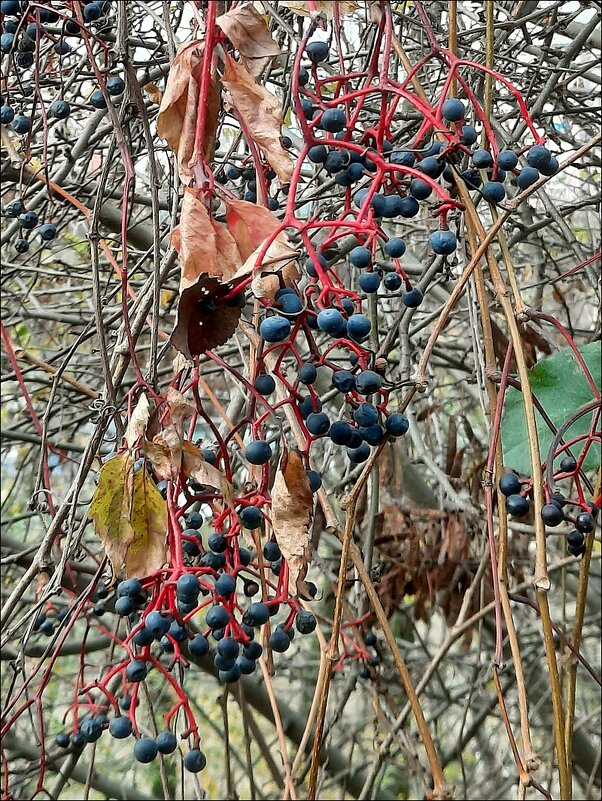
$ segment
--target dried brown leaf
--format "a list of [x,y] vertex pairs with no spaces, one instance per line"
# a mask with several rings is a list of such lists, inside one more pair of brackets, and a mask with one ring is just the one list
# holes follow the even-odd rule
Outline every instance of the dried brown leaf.
[[[254,251],[262,245],[268,237],[276,231],[281,225],[277,217],[270,211],[264,207],[243,200],[233,199],[226,199],[228,229],[236,242],[242,261],[247,261]],[[237,277],[243,274],[240,270]]]
[[[298,0],[280,0],[280,6],[287,8],[300,16],[312,17],[319,13],[328,19],[332,19],[334,15],[334,3],[330,0],[318,0],[314,3],[315,9],[310,8],[306,1]],[[343,16],[352,12],[357,9],[357,3],[352,0],[342,0],[338,3],[339,9],[339,15]]]
[[236,241],[226,226],[214,219],[210,214],[202,200],[198,198],[193,190],[187,189],[184,194],[179,225],[172,231],[171,240],[178,253],[181,268],[180,289],[182,291],[197,283],[200,277],[206,275],[220,278],[224,282],[229,280],[236,272],[242,261]]
[[212,465],[206,462],[199,448],[191,442],[184,442],[182,448],[183,455],[182,466],[184,473],[189,477],[203,485],[212,487],[222,494],[226,505],[231,505],[233,500],[233,489],[223,473]]
[[251,5],[247,4],[233,8],[216,19],[217,24],[230,40],[239,52],[243,63],[253,76],[257,77],[272,59],[280,54],[280,49],[271,34],[262,15]]
[[139,438],[145,433],[146,427],[150,418],[152,410],[147,397],[146,393],[142,392],[133,411],[126,430],[125,439],[129,448],[133,447]]
[[[198,283],[183,291],[179,299],[176,324],[171,337],[171,343],[188,359],[212,349],[226,342],[236,330],[241,314],[241,309],[226,305],[222,299],[228,290],[214,278],[203,276]],[[211,297],[216,303],[216,309],[209,308],[207,302]]]
[[[251,290],[256,298],[269,298],[273,300],[281,285],[278,274],[282,277],[285,286],[289,286],[300,277],[296,262],[297,254],[283,231],[269,246],[258,268],[251,284]],[[241,268],[240,272],[252,272],[255,267],[256,260],[264,245],[260,245],[249,257]]]
[[289,183],[293,173],[293,163],[289,154],[281,145],[281,128],[283,120],[279,100],[256,81],[243,65],[226,56],[226,63],[223,81],[230,94],[232,104],[243,122],[252,140],[262,151],[283,184]]
[[[183,183],[188,185],[192,181],[194,167],[198,158],[195,148],[196,127],[203,53],[203,43],[197,41],[180,46],[170,68],[166,88],[162,97],[157,122],[157,131],[159,136],[166,140],[177,157],[178,170]],[[203,148],[203,159],[210,162],[214,150],[220,102],[219,89],[215,76],[211,75],[208,97]]]
[[296,592],[300,581],[304,579],[312,551],[310,534],[309,530],[312,516],[313,502],[309,479],[303,465],[302,458],[297,451],[292,450],[284,453],[280,468],[276,474],[271,492],[272,498],[271,518],[275,537],[289,568],[289,584],[291,591]]
[[151,102],[155,103],[160,106],[163,96],[163,92],[153,83],[149,83],[144,86],[144,89]]

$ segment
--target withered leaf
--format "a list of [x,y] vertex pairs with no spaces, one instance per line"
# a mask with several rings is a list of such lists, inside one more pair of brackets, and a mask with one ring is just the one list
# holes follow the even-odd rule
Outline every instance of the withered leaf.
[[236,330],[242,309],[226,305],[223,300],[228,291],[216,278],[203,276],[198,283],[182,291],[179,301],[176,322],[171,338],[171,343],[188,359],[212,349],[226,342]]
[[[277,230],[281,225],[280,221],[270,210],[247,201],[235,199],[226,199],[227,218],[228,228],[237,245],[241,258],[241,262],[248,260],[255,250],[263,244],[267,238]],[[242,271],[238,270],[237,278],[241,275]]]
[[[195,142],[198,106],[203,56],[203,42],[195,41],[180,46],[169,71],[166,88],[162,97],[157,122],[157,131],[159,136],[166,140],[177,157],[178,170],[183,184],[190,184],[193,177],[193,171],[199,155],[195,152]],[[203,147],[203,157],[206,162],[211,160],[215,144],[220,101],[219,90],[215,75],[211,74],[209,87]]]
[[297,592],[298,585],[304,579],[312,551],[310,531],[313,503],[310,483],[300,455],[296,450],[285,452],[279,469],[276,474],[271,493],[272,499],[271,516],[274,535],[289,568],[289,584],[292,592]]
[[264,87],[260,85],[243,65],[226,56],[226,60],[223,83],[229,91],[232,103],[253,141],[262,151],[283,185],[289,183],[293,173],[293,163],[289,154],[282,146],[280,137],[283,120],[279,100]]
[[129,420],[125,435],[125,440],[129,448],[133,447],[137,441],[144,433],[152,412],[146,393],[142,392]]
[[169,411],[167,418],[160,431],[157,432],[151,441],[145,440],[145,453],[152,463],[156,472],[161,478],[175,480],[180,471],[182,459],[182,445],[185,435],[185,426],[196,414],[196,408],[190,404],[180,392],[173,387],[169,387],[166,394],[166,401]]
[[119,573],[124,565],[127,575],[142,577],[159,568],[167,561],[166,537],[167,523],[167,509],[165,501],[157,490],[148,472],[143,468],[134,475],[134,461],[128,453],[123,453],[106,462],[101,469],[97,486],[88,513],[95,525],[95,529],[102,542],[115,574]]
[[196,283],[203,274],[218,277],[224,282],[229,280],[236,272],[242,261],[236,241],[226,226],[213,218],[203,202],[192,189],[187,189],[184,194],[180,217],[180,224],[172,231],[171,240],[178,253],[181,270],[180,289],[182,290]]
[[[317,14],[322,14],[328,19],[332,19],[334,15],[334,3],[330,0],[318,0],[314,3],[315,9],[310,8],[309,4],[305,1],[297,0],[280,0],[280,5],[287,8],[300,16],[304,16],[311,17]],[[342,0],[338,3],[340,16],[350,13],[357,8],[357,3],[352,0]]]
[[270,60],[281,53],[271,34],[262,15],[249,3],[232,9],[217,18],[216,23],[224,32],[239,52],[242,62],[253,76],[257,77]]
[[188,476],[205,486],[209,486],[215,489],[222,494],[226,505],[232,505],[233,493],[232,485],[229,483],[224,474],[212,465],[206,462],[199,448],[189,441],[183,443],[182,450],[183,455],[182,464],[183,472]]
[[[289,286],[300,277],[296,262],[296,252],[291,246],[285,233],[281,232],[269,246],[258,268],[251,284],[251,289],[255,297],[260,298],[266,297],[273,300],[281,285],[278,275],[282,277],[285,286]],[[252,272],[255,267],[256,260],[263,247],[263,244],[253,252],[242,266],[240,272]]]

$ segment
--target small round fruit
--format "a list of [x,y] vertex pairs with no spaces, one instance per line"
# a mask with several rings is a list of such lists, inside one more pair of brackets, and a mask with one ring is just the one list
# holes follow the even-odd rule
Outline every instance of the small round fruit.
[[505,189],[502,183],[497,181],[486,181],[481,190],[484,199],[492,203],[498,203],[504,200],[506,193]]
[[520,189],[524,190],[536,183],[540,176],[539,171],[532,167],[524,167],[520,172],[517,178],[517,184]]
[[38,231],[40,238],[44,241],[50,241],[54,239],[57,234],[57,230],[55,225],[50,223],[46,223],[39,227]]
[[327,43],[322,41],[315,41],[309,43],[306,47],[306,53],[308,58],[314,63],[318,63],[324,61],[328,58],[329,51],[329,47]]
[[98,89],[93,91],[89,98],[89,101],[92,106],[97,109],[107,109],[107,104],[103,94],[101,90]]
[[377,292],[381,282],[381,277],[380,273],[376,271],[368,272],[366,271],[361,274],[359,278],[359,285],[361,290],[367,294],[371,294]]
[[409,430],[409,422],[406,416],[400,413],[393,413],[385,420],[385,431],[391,436],[396,437],[403,436]]
[[559,170],[560,166],[558,160],[555,156],[552,156],[547,164],[542,165],[539,169],[542,175],[549,176],[555,175]]
[[23,115],[15,116],[12,122],[12,128],[15,133],[22,135],[29,133],[31,126],[31,122],[29,118]]
[[498,154],[497,163],[500,168],[504,170],[513,170],[518,164],[518,157],[514,151],[506,150],[502,151]]
[[55,742],[58,747],[63,748],[67,748],[70,744],[70,740],[69,735],[65,732],[59,732],[55,738]]
[[340,312],[336,309],[326,309],[319,312],[317,319],[318,327],[323,331],[333,336],[338,335],[341,329],[345,327],[345,321]]
[[521,489],[521,483],[518,476],[513,472],[506,472],[500,477],[498,485],[501,493],[507,497],[519,494]]
[[119,96],[124,92],[125,88],[125,83],[120,76],[112,76],[107,79],[106,86],[108,93],[112,96]]
[[242,524],[246,529],[253,530],[259,528],[263,520],[263,516],[261,511],[258,507],[252,506],[248,506],[241,510],[239,516]]
[[365,462],[369,458],[370,454],[370,447],[367,443],[363,442],[357,448],[353,449],[347,448],[347,455],[350,461],[354,463],[359,464]]
[[356,377],[356,388],[358,392],[363,395],[369,395],[377,392],[380,388],[382,383],[382,379],[376,372],[369,370],[365,370]]
[[118,598],[115,603],[115,613],[119,615],[124,617],[129,615],[135,611],[135,605],[132,599],[128,596],[124,596]]
[[394,237],[385,242],[384,249],[385,253],[392,258],[401,258],[406,251],[406,246],[404,240],[399,237]]
[[332,133],[337,133],[344,130],[347,123],[346,115],[343,109],[333,108],[329,108],[323,112],[320,123],[320,126],[326,131]]
[[259,333],[267,342],[274,343],[282,342],[289,337],[291,329],[291,324],[289,320],[283,317],[277,316],[273,316],[265,319],[261,322],[259,329]]
[[465,115],[465,108],[463,102],[456,98],[450,98],[443,103],[442,110],[442,114],[445,119],[451,122],[458,122],[464,119]]
[[541,510],[541,515],[542,519],[547,526],[554,527],[560,525],[564,519],[564,516],[560,508],[554,503],[544,504]]
[[177,739],[175,734],[168,729],[158,734],[156,738],[157,751],[162,754],[171,754],[176,750],[177,744]]
[[71,109],[70,104],[63,100],[55,100],[50,104],[49,111],[50,115],[57,119],[62,120],[66,119],[70,115]]
[[364,314],[353,314],[348,318],[347,325],[347,334],[353,339],[357,341],[361,341],[370,334],[371,326],[371,322]]
[[377,423],[378,419],[378,410],[373,404],[367,403],[361,403],[353,413],[354,420],[359,425],[365,427]]
[[333,374],[332,381],[333,386],[340,392],[345,393],[351,392],[356,386],[355,376],[349,370],[338,370]]
[[313,436],[323,436],[328,433],[330,426],[330,422],[327,415],[321,412],[309,414],[306,420],[307,429]]
[[482,149],[475,151],[472,155],[472,161],[475,168],[480,169],[486,169],[492,166],[493,162],[491,155],[487,150]]
[[270,445],[264,440],[257,440],[250,443],[245,450],[245,457],[248,462],[255,465],[260,465],[265,464],[272,458],[272,450]]
[[244,614],[243,617],[244,622],[256,628],[264,624],[269,620],[270,614],[269,608],[266,603],[259,602],[251,604]]
[[277,542],[273,540],[269,540],[264,546],[263,550],[263,554],[265,559],[270,562],[275,561],[280,558],[282,554]]
[[432,194],[433,190],[429,183],[421,179],[413,179],[410,183],[409,190],[412,197],[419,201],[422,200],[426,200]]
[[280,653],[286,652],[290,646],[291,641],[286,632],[282,629],[276,629],[269,638],[269,644],[273,651]]
[[17,253],[22,254],[26,253],[29,249],[29,242],[25,239],[19,238],[21,239],[16,240],[15,245],[15,249]]
[[574,473],[577,468],[577,462],[575,458],[571,456],[566,456],[561,460],[560,467],[561,471],[564,473],[570,474]]
[[520,495],[514,494],[507,497],[506,504],[506,510],[512,517],[521,518],[527,514],[530,508],[530,504],[528,500]]
[[266,374],[258,375],[254,383],[255,388],[262,396],[267,396],[274,392],[276,388],[276,385],[274,379],[271,375]]
[[111,720],[109,724],[109,732],[115,739],[124,739],[130,736],[133,730],[132,722],[129,717],[119,716]]
[[592,533],[595,529],[595,520],[593,515],[589,512],[581,512],[576,518],[575,522],[575,526],[577,530],[583,534],[587,534]]
[[456,250],[457,242],[455,235],[451,232],[447,230],[440,230],[435,232],[430,236],[429,241],[431,247],[434,252],[439,255],[450,255]]
[[38,222],[38,216],[34,211],[30,210],[19,215],[18,219],[21,226],[26,229],[32,229],[36,226]]
[[227,548],[227,540],[222,534],[218,532],[214,532],[208,539],[208,545],[211,551],[215,552],[217,554],[222,554]]
[[392,272],[385,275],[383,282],[384,287],[387,291],[392,292],[397,291],[401,286],[403,282],[401,277],[398,273]]
[[6,212],[8,216],[15,218],[17,217],[25,211],[25,207],[23,201],[19,199],[16,199],[7,204],[6,208]]
[[224,598],[227,598],[235,592],[236,586],[236,581],[235,577],[229,574],[222,574],[215,584],[215,589],[218,595]]
[[129,681],[135,683],[141,682],[146,678],[148,671],[146,663],[140,660],[133,660],[126,666],[126,676]]
[[330,427],[329,436],[332,441],[333,442],[338,445],[347,445],[350,441],[354,430],[346,421],[337,421]]
[[101,17],[102,11],[101,4],[97,2],[92,2],[84,6],[83,11],[83,17],[86,22],[92,22],[97,20]]
[[315,630],[317,623],[315,616],[309,611],[302,610],[297,613],[295,623],[297,630],[302,634],[307,634],[311,633]]
[[200,658],[206,655],[209,651],[209,642],[202,634],[196,634],[192,640],[190,640],[188,645],[190,654],[196,658]]
[[136,741],[134,748],[134,757],[138,762],[145,763],[150,763],[156,758],[158,751],[158,747],[156,742],[154,739],[147,737],[142,737]]
[[477,130],[471,125],[465,125],[461,127],[460,135],[460,139],[461,143],[467,146],[471,146],[477,142],[478,136]]
[[307,155],[309,160],[314,163],[318,164],[323,163],[327,160],[328,152],[324,145],[318,144],[320,145],[315,145],[310,148]]
[[546,147],[542,145],[535,145],[527,152],[527,162],[529,166],[539,170],[543,167],[547,166],[553,156]]
[[352,265],[363,270],[371,264],[372,254],[368,248],[361,246],[356,246],[351,251],[349,255],[349,259]]
[[317,370],[315,366],[310,363],[305,364],[299,369],[298,376],[300,382],[306,385],[310,385],[314,383],[317,379]]
[[317,471],[311,469],[306,471],[308,477],[310,482],[310,489],[312,493],[316,492],[321,488],[322,484],[322,479],[320,475]]
[[230,613],[226,608],[220,605],[215,605],[207,612],[206,619],[206,624],[212,629],[218,629],[225,628],[228,624],[230,620]]
[[192,773],[197,773],[202,771],[206,767],[207,761],[203,752],[198,749],[193,749],[184,756],[183,763],[186,770]]
[[423,295],[420,289],[415,287],[410,290],[403,293],[402,297],[402,301],[405,306],[409,308],[416,308],[420,306],[423,300]]

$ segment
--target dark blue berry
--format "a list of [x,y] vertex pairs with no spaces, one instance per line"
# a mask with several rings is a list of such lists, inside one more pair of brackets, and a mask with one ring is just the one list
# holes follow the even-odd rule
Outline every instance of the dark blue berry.
[[272,450],[269,444],[263,440],[256,440],[248,445],[245,451],[246,460],[250,463],[256,465],[261,465],[267,463],[272,456]]

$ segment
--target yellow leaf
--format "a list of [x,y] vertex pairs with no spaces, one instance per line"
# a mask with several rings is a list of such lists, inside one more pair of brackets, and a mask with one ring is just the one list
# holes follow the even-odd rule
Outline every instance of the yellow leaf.
[[112,564],[115,573],[119,572],[124,562],[127,549],[134,536],[130,522],[130,518],[133,490],[133,461],[129,454],[125,453],[108,460],[102,467],[99,476],[98,485],[89,508],[89,517],[94,521],[96,531]]
[[96,531],[111,562],[114,573],[118,574],[125,565],[125,575],[143,577],[160,568],[168,559],[166,543],[167,519],[167,506],[144,467],[134,475],[134,462],[129,454],[125,453],[115,457],[104,464],[100,471],[98,485],[89,509],[89,517],[94,521]]
[[166,540],[168,517],[166,502],[160,494],[148,472],[143,468],[134,475],[131,526],[135,534],[128,547],[125,557],[125,571],[127,576],[146,576],[161,568],[168,560]]

